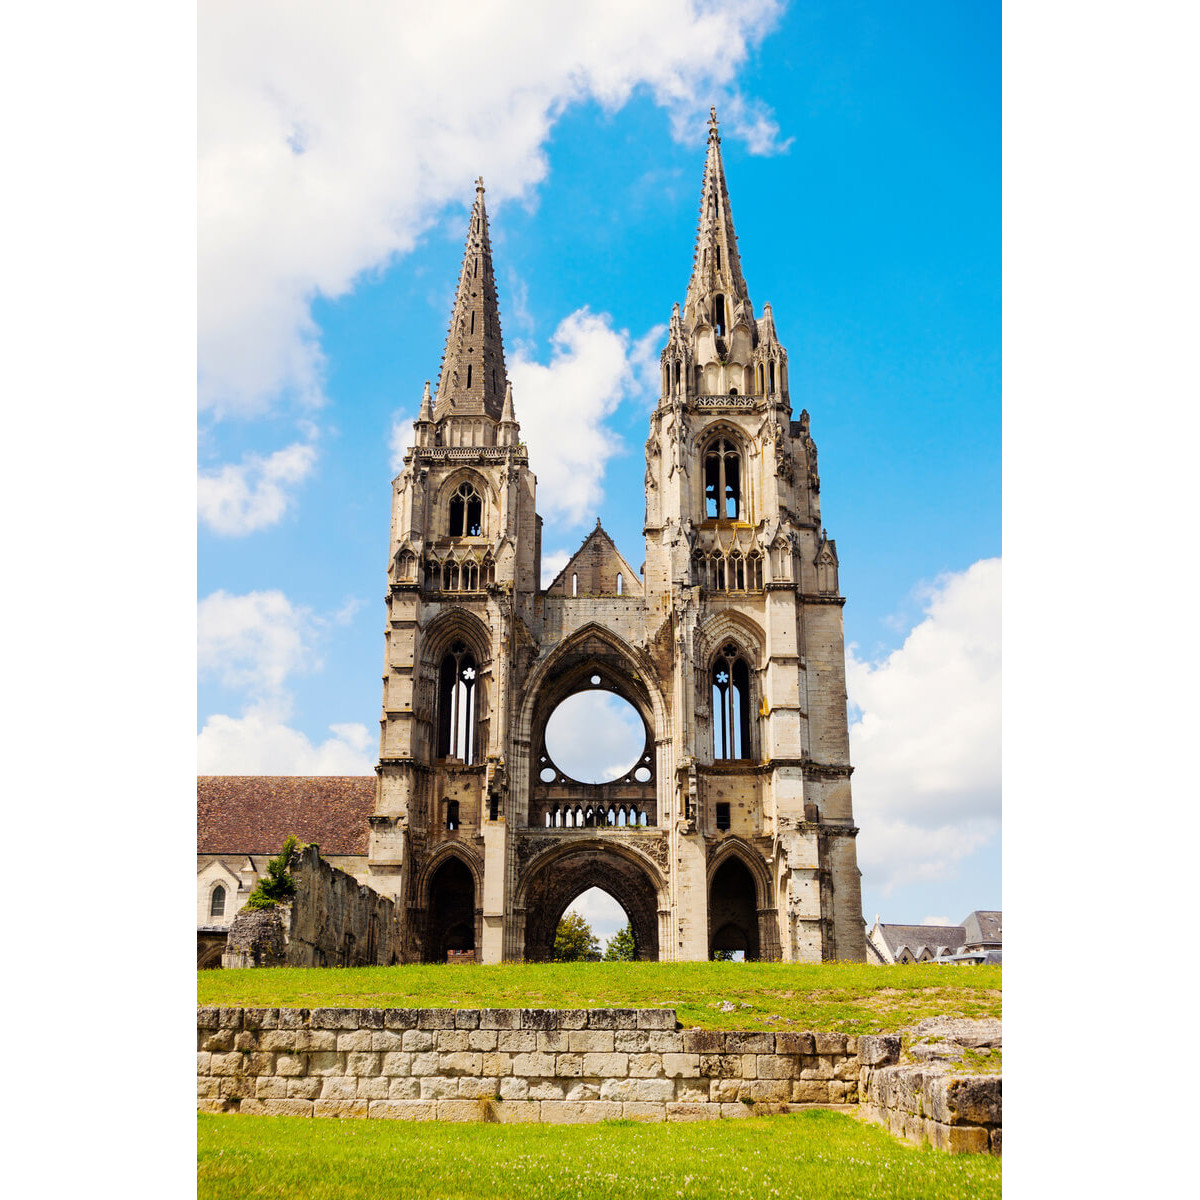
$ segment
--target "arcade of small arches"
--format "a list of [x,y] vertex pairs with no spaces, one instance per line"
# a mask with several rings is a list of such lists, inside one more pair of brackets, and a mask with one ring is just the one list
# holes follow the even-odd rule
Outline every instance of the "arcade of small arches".
[[646,811],[635,804],[626,805],[614,804],[585,805],[555,804],[545,810],[544,817],[545,828],[647,827],[652,824]]

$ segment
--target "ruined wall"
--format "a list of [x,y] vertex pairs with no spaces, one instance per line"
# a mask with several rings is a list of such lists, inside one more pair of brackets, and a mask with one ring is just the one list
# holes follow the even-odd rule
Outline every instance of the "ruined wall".
[[779,1111],[792,1102],[841,1103],[857,1099],[859,1068],[856,1039],[843,1034],[678,1030],[674,1010],[412,1010],[199,1008],[198,1013],[198,1107],[200,1111],[425,1120],[573,1123],[619,1118],[656,1121],[734,1118]]
[[894,1135],[918,1144],[927,1142],[938,1149],[956,1153],[969,1152],[1002,1153],[1002,1077],[955,1073],[940,1063],[901,1064],[899,1036],[861,1036],[858,1041],[860,1063],[859,1092],[863,1116],[888,1129]]
[[399,959],[400,943],[395,903],[322,859],[317,845],[309,845],[293,857],[291,872],[297,888],[293,900],[272,909],[239,911],[231,926],[221,964],[227,968],[283,965],[294,966],[356,966],[393,963]]

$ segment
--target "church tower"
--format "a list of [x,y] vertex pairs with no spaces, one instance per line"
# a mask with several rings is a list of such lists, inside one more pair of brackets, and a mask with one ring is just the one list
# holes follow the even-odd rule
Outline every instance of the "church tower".
[[[370,865],[373,887],[406,901],[405,957],[418,959],[468,951],[492,961],[501,958],[506,844],[502,805],[513,655],[520,641],[514,630],[529,624],[540,573],[540,521],[535,512],[535,480],[514,414],[512,389],[507,379],[484,191],[480,178],[469,222],[466,245],[435,398],[426,382],[411,447],[393,484],[378,799],[371,822]],[[485,860],[490,887],[484,903]]]
[[675,305],[661,362],[661,394],[646,447],[646,592],[652,606],[669,607],[677,628],[672,680],[680,793],[685,795],[677,859],[695,883],[708,878],[708,936],[721,943],[722,907],[732,903],[721,886],[723,847],[738,844],[741,857],[726,871],[750,894],[741,867],[768,864],[769,886],[757,879],[757,957],[807,961],[835,958],[863,960],[864,942],[851,796],[843,633],[835,544],[821,526],[817,453],[806,410],[792,420],[786,352],[778,339],[770,303],[756,315],[742,270],[714,109],[710,123],[693,264],[682,311]]
[[[405,960],[521,961],[549,958],[562,912],[585,890],[600,886],[626,910],[640,958],[673,961],[739,954],[749,959],[863,961],[865,953],[850,785],[842,615],[836,546],[821,527],[817,457],[806,411],[793,421],[786,360],[769,303],[757,317],[741,267],[715,112],[710,123],[694,258],[682,310],[675,304],[661,361],[661,394],[646,441],[645,563],[641,578],[598,523],[554,581],[542,589],[535,487],[507,379],[483,190],[479,181],[436,397],[425,387],[412,446],[393,488],[378,796],[371,824],[370,883],[402,901]],[[644,749],[629,773],[601,783],[576,780],[555,761],[546,740],[546,722],[563,701],[588,690],[608,691],[632,704],[644,725]]]

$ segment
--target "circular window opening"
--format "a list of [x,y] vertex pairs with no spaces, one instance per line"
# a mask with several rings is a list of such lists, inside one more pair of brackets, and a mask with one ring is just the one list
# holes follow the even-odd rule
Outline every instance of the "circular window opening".
[[552,767],[544,767],[540,773],[540,778],[543,783],[550,783],[554,782],[557,776],[557,772]]
[[645,728],[638,712],[626,701],[612,693],[587,691],[569,696],[555,708],[547,723],[545,733],[546,748],[556,764],[570,777],[583,783],[604,783],[625,777],[643,755],[646,742]]
[[590,677],[590,681],[592,685],[596,685],[598,686],[601,682],[601,678],[598,674],[594,674]]
[[651,777],[651,772],[649,768],[645,766],[639,766],[634,773],[634,777],[638,783],[648,783]]

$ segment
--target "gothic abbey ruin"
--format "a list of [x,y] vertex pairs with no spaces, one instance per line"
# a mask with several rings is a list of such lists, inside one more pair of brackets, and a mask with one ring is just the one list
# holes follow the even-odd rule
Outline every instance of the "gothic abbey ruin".
[[[742,950],[747,958],[801,961],[865,959],[850,785],[842,616],[836,547],[821,528],[817,455],[806,411],[792,419],[786,358],[769,304],[757,318],[741,270],[715,116],[710,127],[692,274],[682,308],[675,306],[661,360],[661,395],[646,440],[645,564],[641,578],[598,525],[553,583],[542,590],[536,485],[508,384],[482,182],[478,186],[436,397],[426,387],[411,448],[393,488],[378,791],[370,826],[365,883],[398,901],[403,960],[441,961],[469,952],[482,962],[548,959],[559,919],[572,900],[593,886],[607,890],[627,911],[642,959],[701,960],[718,950]],[[628,775],[597,785],[571,779],[546,749],[546,722],[563,699],[588,688],[609,690],[633,704],[645,724],[645,752]]]

